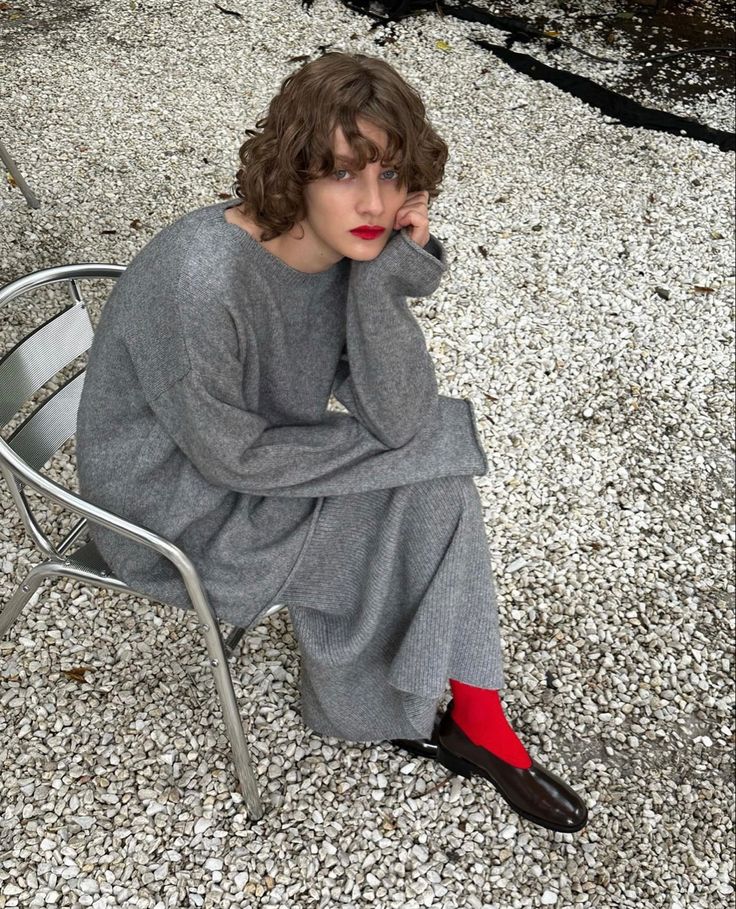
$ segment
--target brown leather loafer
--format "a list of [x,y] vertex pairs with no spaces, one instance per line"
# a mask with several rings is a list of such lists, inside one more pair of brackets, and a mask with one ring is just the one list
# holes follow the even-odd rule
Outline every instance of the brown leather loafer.
[[435,718],[433,730],[430,739],[411,740],[403,739],[390,740],[391,744],[415,756],[428,758],[436,760],[438,752],[438,741],[437,737],[442,714],[438,714]]
[[497,757],[483,747],[474,744],[451,718],[452,700],[440,722],[438,733],[438,749],[437,760],[452,771],[465,777],[481,776],[489,780],[511,807],[523,817],[543,827],[560,832],[577,832],[585,826],[588,818],[587,808],[578,795],[556,775],[544,769],[533,760],[531,767],[524,769],[517,768]]

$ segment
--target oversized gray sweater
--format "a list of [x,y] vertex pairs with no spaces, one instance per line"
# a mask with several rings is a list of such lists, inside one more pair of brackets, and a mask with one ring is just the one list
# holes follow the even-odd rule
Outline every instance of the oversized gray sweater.
[[[433,361],[406,298],[432,294],[447,266],[445,251],[434,236],[423,249],[405,231],[395,232],[377,259],[365,262],[345,258],[324,272],[311,274],[296,270],[265,249],[249,233],[223,218],[232,201],[193,211],[162,230],[134,257],[104,307],[91,350],[79,411],[77,449],[81,493],[94,502],[180,544],[197,565],[219,616],[243,625],[273,601],[290,576],[315,524],[317,498],[387,488],[442,476],[484,474],[488,467],[469,400],[438,395]],[[160,601],[189,606],[184,588],[167,561],[110,531],[95,527],[94,538],[110,566],[134,588]],[[327,409],[332,390],[349,414]]]

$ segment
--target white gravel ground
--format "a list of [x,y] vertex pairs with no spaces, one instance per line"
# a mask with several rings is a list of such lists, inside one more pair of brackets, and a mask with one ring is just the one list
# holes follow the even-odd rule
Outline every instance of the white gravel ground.
[[[500,909],[558,906],[716,909],[733,905],[733,551],[734,155],[696,141],[621,126],[553,87],[518,74],[466,39],[471,32],[497,42],[503,35],[428,14],[395,27],[396,42],[376,46],[369,21],[328,0],[317,0],[310,16],[293,0],[222,2],[251,16],[238,20],[203,2],[88,2],[74,6],[17,0],[0,6],[0,135],[42,203],[33,211],[9,183],[0,187],[0,281],[53,264],[90,261],[126,263],[162,225],[230,190],[238,145],[300,55],[318,56],[320,45],[383,56],[424,94],[434,124],[452,148],[443,193],[430,209],[431,228],[447,247],[452,267],[435,295],[413,304],[435,359],[442,392],[472,399],[491,465],[478,479],[498,586],[509,688],[503,693],[508,715],[533,757],[574,784],[590,805],[590,824],[577,836],[551,833],[522,820],[484,782],[461,780],[381,744],[356,745],[312,735],[301,726],[298,710],[298,654],[285,611],[250,633],[232,670],[269,813],[255,825],[246,820],[194,617],[167,607],[69,584],[46,588],[0,644],[0,909],[281,906]],[[35,557],[10,515],[0,529],[1,595]],[[42,312],[46,297],[28,310],[2,313],[3,349]],[[715,98],[711,125],[729,128]],[[90,666],[81,683],[64,672]]]

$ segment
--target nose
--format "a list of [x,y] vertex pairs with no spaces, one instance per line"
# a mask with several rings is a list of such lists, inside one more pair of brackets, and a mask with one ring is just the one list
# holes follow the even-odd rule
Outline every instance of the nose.
[[361,182],[357,204],[358,211],[377,218],[383,211],[385,206],[383,200],[382,189],[377,180],[373,178],[369,178]]

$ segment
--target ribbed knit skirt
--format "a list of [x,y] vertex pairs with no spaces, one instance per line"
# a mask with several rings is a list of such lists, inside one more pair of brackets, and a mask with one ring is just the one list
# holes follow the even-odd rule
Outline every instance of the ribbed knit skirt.
[[450,678],[494,690],[504,687],[502,651],[494,583],[479,493],[472,476],[449,476],[393,488],[322,498],[309,540],[275,602],[287,604],[301,656],[301,711],[304,724],[319,733],[358,743],[397,738],[422,738],[430,736],[437,707]]

